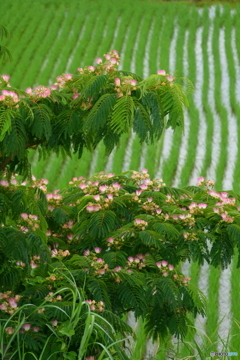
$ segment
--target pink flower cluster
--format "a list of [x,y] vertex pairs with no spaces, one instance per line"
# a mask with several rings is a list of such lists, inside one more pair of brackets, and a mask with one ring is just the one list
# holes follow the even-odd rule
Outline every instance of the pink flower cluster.
[[218,192],[213,190],[209,190],[211,191],[208,191],[208,194],[212,196],[213,198],[221,200],[221,201],[215,204],[218,206],[227,205],[234,206],[236,203],[236,199],[234,198],[229,198],[227,192]]
[[56,295],[55,297],[53,292],[49,292],[49,293],[44,299],[48,302],[54,302],[54,303],[59,301],[63,301],[61,300],[63,299],[61,295]]
[[131,93],[132,91],[137,89],[136,84],[137,86],[137,80],[136,80],[129,76],[115,79],[115,91],[117,92],[117,96],[119,97],[123,97],[125,95],[131,95]]
[[70,254],[69,250],[66,250],[58,249],[55,248],[51,250],[51,257],[54,258],[65,257],[70,255]]
[[17,105],[19,101],[19,97],[18,94],[13,91],[6,90],[2,90],[2,94],[0,96],[0,102],[1,100],[4,104],[4,105],[12,107],[13,106],[17,107],[16,106],[16,103]]
[[10,76],[5,74],[1,74],[3,75],[0,75],[0,84],[4,83],[3,82],[3,81],[8,85],[6,86],[10,87],[10,83],[9,82]]
[[194,202],[192,203],[188,206],[189,209],[191,214],[195,214],[195,215],[203,213],[202,210],[203,209],[207,208],[208,205],[205,203],[199,203],[199,204]]
[[136,255],[136,257],[128,257],[127,267],[128,265],[131,268],[142,270],[145,266],[146,268],[146,259],[145,255],[141,254]]
[[213,180],[205,180],[205,178],[203,177],[199,177],[197,180],[197,184],[195,185],[200,186],[212,188],[214,185],[215,184]]
[[48,201],[48,208],[51,212],[52,211],[61,204],[62,199],[62,195],[57,193],[60,190],[55,190],[54,193],[50,193],[46,194],[46,197]]
[[43,98],[49,97],[51,94],[51,89],[48,88],[42,85],[40,85],[33,89],[29,87],[27,88],[25,92],[30,96],[36,100]]
[[89,304],[90,309],[93,311],[101,312],[104,311],[104,302],[102,301],[97,302],[94,300],[86,300],[86,303]]
[[40,221],[37,215],[27,214],[28,213],[23,213],[21,214],[20,215],[20,216],[25,222],[27,226],[33,230],[34,230],[38,229],[40,225]]
[[21,298],[21,296],[19,295],[15,295],[11,292],[13,291],[7,291],[4,293],[0,293],[0,300],[3,300],[0,305],[0,310],[11,315],[17,310],[18,310],[18,303]]
[[145,228],[148,226],[148,222],[145,221],[141,219],[136,218],[134,221],[134,226],[138,228],[137,229],[142,231],[146,229]]
[[234,217],[230,216],[228,212],[229,211],[224,210],[223,206],[219,206],[215,208],[212,210],[216,213],[221,216],[223,222],[232,223],[234,221]]
[[63,88],[68,81],[72,81],[72,78],[73,74],[69,73],[65,74],[63,74],[59,76],[56,78],[57,82],[56,82],[50,87],[54,90],[58,89],[59,88]]
[[[95,274],[102,275],[104,275],[107,270],[108,270],[108,266],[102,258],[99,258],[97,254],[100,254],[102,250],[102,249],[98,247],[94,247],[94,252],[91,252],[90,249],[86,249],[83,253],[84,256],[88,257],[88,259],[92,260],[91,264],[91,268],[93,269]],[[87,271],[90,269],[86,269]]]
[[[159,83],[163,86],[169,83],[171,84],[169,85],[173,85],[171,83],[176,79],[172,76],[168,74],[167,74],[165,70],[159,70],[158,69],[157,74],[162,76],[162,78],[160,78],[161,83]],[[164,81],[161,80],[163,79]]]
[[183,232],[184,241],[194,241],[198,240],[197,234],[193,232],[185,232],[184,234]]
[[160,262],[155,263],[157,264],[156,265],[161,271],[163,276],[166,277],[169,275],[169,271],[173,271],[174,270],[174,266],[170,264],[168,264],[168,262],[164,260]]
[[112,50],[106,54],[103,55],[105,59],[99,58],[101,57],[96,58],[95,62],[97,65],[96,67],[91,65],[84,68],[78,68],[79,73],[82,74],[86,74],[95,73],[96,75],[110,73],[115,72],[120,62],[120,58],[118,53],[116,50]]

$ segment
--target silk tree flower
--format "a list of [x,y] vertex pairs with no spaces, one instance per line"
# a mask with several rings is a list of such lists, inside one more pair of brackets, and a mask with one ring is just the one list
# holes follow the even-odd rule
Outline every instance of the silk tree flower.
[[158,73],[156,74],[162,75],[166,75],[166,71],[164,70],[160,70],[156,72]]
[[41,85],[37,87],[33,90],[33,95],[36,95],[37,97],[44,98],[49,97],[51,94],[51,89],[48,88],[44,86]]
[[91,204],[87,206],[86,207],[87,212],[96,212],[100,210],[101,208],[102,207],[98,204],[94,205],[95,204]]
[[97,253],[99,253],[103,250],[99,247],[94,247],[94,251]]
[[110,60],[111,58],[110,54],[104,54],[104,57],[107,59],[105,60]]
[[29,331],[31,327],[31,324],[25,324],[21,327],[26,331]]
[[1,74],[2,79],[6,82],[9,82],[10,76],[10,75],[3,74],[2,76]]
[[122,270],[122,267],[120,266],[118,266],[114,268],[113,271],[118,272]]
[[51,324],[53,326],[57,326],[58,322],[58,320],[56,319],[52,321]]
[[98,194],[93,196],[94,200],[99,201],[100,199],[100,195]]
[[5,330],[8,335],[10,335],[14,333],[15,329],[11,327],[7,327]]
[[17,307],[17,303],[15,298],[9,298],[8,300],[9,304],[12,308],[16,308]]
[[36,332],[37,332],[41,329],[38,327],[33,327],[33,331]]
[[[33,269],[38,267],[38,265],[32,260],[30,263],[31,268]],[[53,258],[53,255],[52,256]]]
[[199,205],[198,203],[198,208],[201,209],[205,209],[208,205],[205,203],[200,203]]
[[78,185],[79,188],[83,190],[84,189],[88,186],[86,185],[88,184],[82,183]]
[[161,274],[165,277],[166,277],[170,274],[166,271]]
[[130,263],[134,261],[135,260],[134,257],[128,257],[128,260]]
[[98,58],[100,57],[96,58],[95,63],[100,64],[102,63],[102,58]]
[[9,185],[8,181],[4,180],[2,180],[0,181],[0,185],[1,185],[5,187],[9,186]]
[[96,69],[95,68],[94,66],[88,66],[88,70],[92,72]]
[[116,78],[115,81],[115,86],[119,87],[121,85],[121,81],[120,78]]
[[84,256],[88,256],[90,254],[90,250],[89,249],[85,249],[87,250],[84,250],[83,254]]
[[8,309],[7,304],[6,302],[2,302],[4,303],[0,304],[0,310],[4,311]]
[[117,59],[115,58],[110,58],[110,62],[113,64],[116,64],[117,63]]
[[108,186],[106,185],[103,185],[99,186],[99,191],[101,192],[105,192],[108,188]]
[[170,82],[172,82],[174,79],[174,77],[169,75],[170,76],[166,76],[166,79]]

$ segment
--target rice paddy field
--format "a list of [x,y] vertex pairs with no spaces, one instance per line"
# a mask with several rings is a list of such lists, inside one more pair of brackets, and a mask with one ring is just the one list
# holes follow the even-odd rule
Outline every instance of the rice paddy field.
[[[4,43],[10,50],[13,60],[1,67],[1,73],[11,75],[11,85],[25,90],[28,86],[51,85],[57,76],[63,73],[74,73],[77,68],[93,64],[96,57],[101,56],[111,49],[116,49],[121,55],[121,69],[134,72],[145,78],[161,69],[177,77],[188,77],[196,88],[190,99],[189,109],[185,113],[185,132],[166,130],[161,140],[155,145],[141,146],[133,133],[123,137],[120,148],[112,153],[109,158],[104,156],[104,148],[101,143],[93,154],[86,151],[80,160],[74,156],[70,159],[52,154],[48,159],[39,161],[37,152],[30,153],[33,174],[38,178],[47,178],[49,182],[49,191],[66,186],[73,176],[87,176],[103,170],[118,173],[129,169],[136,170],[147,168],[152,177],[161,177],[168,186],[180,187],[196,183],[199,175],[215,181],[215,190],[231,190],[240,191],[240,10],[240,3],[198,4],[190,2],[131,1],[65,0],[2,0],[0,4],[1,23],[9,30],[10,36]],[[196,264],[183,264],[182,271],[198,285],[208,299],[207,317],[196,319],[194,326],[198,328],[197,334],[189,333],[185,345],[177,344],[174,338],[171,344],[151,344],[144,336],[142,323],[135,324],[138,336],[132,360],[151,359],[210,359],[210,351],[238,352],[240,357],[240,278],[235,259],[230,268],[224,271],[205,265],[201,268]],[[197,345],[200,350],[196,353]]]

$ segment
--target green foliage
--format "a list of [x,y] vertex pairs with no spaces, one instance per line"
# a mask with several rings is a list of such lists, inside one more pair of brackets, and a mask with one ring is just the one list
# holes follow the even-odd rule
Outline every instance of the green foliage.
[[71,156],[72,151],[81,157],[84,148],[94,150],[102,139],[108,155],[118,144],[123,133],[128,133],[133,129],[139,137],[141,143],[145,142],[149,143],[159,139],[164,127],[164,116],[169,115],[168,125],[174,129],[178,126],[183,126],[183,107],[187,105],[186,95],[183,87],[172,81],[169,76],[152,75],[149,79],[142,80],[138,75],[117,70],[120,59],[117,52],[114,50],[105,55],[105,62],[101,61],[96,67],[90,66],[83,69],[79,68],[77,74],[64,74],[58,77],[56,82],[50,87],[39,86],[33,89],[29,88],[25,92],[11,87],[8,76],[3,75],[0,80],[0,89],[2,93],[0,101],[0,171],[7,170],[12,173],[17,172],[25,177],[30,175],[30,169],[27,152],[29,148],[58,153],[62,151]]
[[[39,307],[43,298],[55,305],[51,307],[45,305],[45,316],[59,321],[59,332],[64,336],[71,338],[69,350],[76,351],[78,324],[69,326],[76,316],[71,314],[77,310],[77,306],[70,307],[71,293],[64,290],[66,277],[70,276],[74,285],[78,288],[82,288],[92,310],[101,312],[115,326],[117,331],[124,332],[128,330],[121,320],[123,314],[133,311],[136,318],[144,318],[146,333],[154,339],[166,339],[170,334],[184,339],[188,326],[188,315],[196,316],[205,314],[206,303],[203,294],[176,267],[184,260],[194,261],[202,264],[204,260],[217,267],[226,268],[231,262],[235,248],[239,252],[239,232],[240,220],[238,208],[239,197],[233,198],[231,193],[219,193],[212,190],[213,182],[200,179],[198,186],[186,189],[168,188],[159,178],[151,181],[145,169],[142,173],[134,171],[118,175],[103,173],[98,174],[89,179],[75,178],[70,182],[70,186],[61,192],[57,191],[46,196],[46,180],[33,180],[29,185],[19,184],[14,177],[6,177],[1,182],[1,209],[5,209],[1,219],[0,243],[2,303],[1,307],[6,318],[12,301],[4,302],[5,294],[9,297],[20,296],[22,302],[29,302]],[[56,347],[55,352],[60,351],[56,344],[49,340],[45,348]],[[39,351],[30,338],[32,349],[35,353]],[[89,328],[93,327],[93,317],[89,317]],[[40,324],[42,320],[36,315],[36,322]]]

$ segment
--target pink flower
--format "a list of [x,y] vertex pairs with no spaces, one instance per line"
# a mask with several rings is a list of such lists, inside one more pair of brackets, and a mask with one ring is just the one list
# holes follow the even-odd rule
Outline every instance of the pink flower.
[[110,60],[111,58],[112,57],[108,54],[106,54],[103,56],[107,59],[105,60]]
[[100,195],[98,194],[93,196],[94,200],[99,201],[100,199]]
[[167,277],[169,273],[166,271],[161,274],[165,277]]
[[166,75],[166,71],[164,70],[160,70],[156,72],[158,73],[156,74],[162,75]]
[[117,189],[120,189],[121,187],[122,186],[118,183],[113,183],[112,186]]
[[204,181],[204,177],[199,177],[197,180],[198,183],[202,183]]
[[75,94],[73,94],[72,99],[75,99],[79,97],[79,94],[77,93]]
[[116,58],[111,58],[110,61],[112,64],[116,64],[117,62]]
[[88,66],[88,70],[92,72],[96,69],[95,68],[94,66]]
[[29,331],[31,327],[31,324],[25,324],[21,327],[26,331]]
[[10,75],[6,75],[4,74],[0,76],[2,77],[4,81],[8,82],[10,78]]
[[162,261],[162,266],[167,266],[168,264],[168,262],[166,261]]
[[10,305],[12,308],[16,308],[17,307],[17,303],[15,298],[9,298],[8,301]]
[[88,249],[87,249],[83,252],[84,256],[88,256],[90,254],[90,250]]
[[208,206],[207,205],[206,203],[200,203],[199,205],[198,203],[198,208],[200,208],[204,209]]
[[3,180],[1,180],[0,183],[0,185],[5,186],[5,187],[10,185],[9,184],[7,181]]
[[169,263],[168,268],[170,271],[174,270],[174,266],[170,264]]
[[99,191],[101,192],[105,192],[107,189],[107,185],[102,185],[100,186],[99,187]]
[[19,215],[25,220],[29,219],[28,218],[28,214],[27,213],[23,213]]
[[95,206],[93,205],[88,205],[86,208],[87,211],[90,212],[94,212],[95,210]]
[[80,185],[79,183],[79,188],[82,189],[86,188],[88,186],[86,184],[82,183]]
[[[38,265],[33,261],[31,261],[30,264],[31,268],[33,269],[38,267]],[[52,252],[53,254],[53,251]]]
[[170,82],[172,82],[174,80],[173,76],[166,76],[166,79]]
[[115,81],[115,86],[118,86],[118,88],[121,84],[120,78],[116,78]]
[[107,242],[112,243],[114,242],[114,238],[112,237],[111,237],[107,239]]
[[7,307],[5,303],[2,303],[0,306],[0,310],[4,310],[3,311],[7,310]]
[[51,322],[52,326],[57,326],[58,322],[58,320],[56,319]]
[[113,269],[116,273],[117,272],[122,270],[122,267],[120,266],[118,266]]
[[8,335],[10,335],[14,333],[14,331],[16,330],[11,327],[7,327],[5,330]]
[[94,251],[97,253],[99,253],[103,250],[99,247],[94,247]]
[[36,332],[37,332],[41,329],[38,327],[33,327],[33,331]]
[[100,64],[102,63],[102,58],[96,58],[95,63]]

